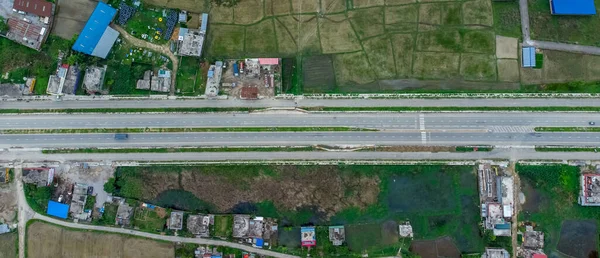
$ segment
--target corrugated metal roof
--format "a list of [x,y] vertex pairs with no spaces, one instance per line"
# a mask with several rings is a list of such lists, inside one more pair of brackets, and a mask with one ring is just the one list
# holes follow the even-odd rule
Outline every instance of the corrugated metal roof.
[[48,205],[47,214],[53,216],[65,219],[67,218],[69,207],[69,205],[60,203],[53,201],[49,201]]
[[262,65],[278,65],[279,63],[279,59],[277,58],[259,58],[259,64]]
[[[96,47],[102,39],[109,25],[116,14],[117,10],[102,2],[99,2],[72,48],[73,50],[92,55]],[[107,37],[112,38],[113,32],[109,31]],[[102,53],[106,51],[99,49],[98,53]],[[104,49],[104,46],[100,47]],[[111,43],[110,47],[112,47]]]
[[201,28],[201,32],[206,33],[208,20],[208,14],[204,13],[202,15]]
[[596,10],[594,0],[551,0],[551,13],[555,15],[596,15]]
[[52,10],[53,4],[49,2],[42,0],[15,0],[13,5],[13,9],[17,9],[16,10],[34,14],[43,17],[48,17],[52,16]]
[[95,48],[94,49],[91,55],[103,58],[106,58],[111,49],[119,35],[119,32],[109,27],[107,27]]
[[533,47],[523,47],[522,52],[522,66],[525,67],[535,67],[536,65],[535,52],[535,48]]

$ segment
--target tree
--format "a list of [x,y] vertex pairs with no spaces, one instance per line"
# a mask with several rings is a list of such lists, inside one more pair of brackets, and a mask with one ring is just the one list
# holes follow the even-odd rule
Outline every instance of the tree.
[[0,32],[7,32],[9,30],[9,26],[8,25],[3,17],[0,17]]
[[115,178],[110,178],[109,177],[108,182],[107,181],[104,185],[104,191],[110,194],[114,193],[115,191]]

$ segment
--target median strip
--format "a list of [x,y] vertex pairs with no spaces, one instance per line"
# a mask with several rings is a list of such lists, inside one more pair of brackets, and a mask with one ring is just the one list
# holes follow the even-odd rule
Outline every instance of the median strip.
[[79,153],[173,153],[196,152],[289,152],[312,151],[320,151],[320,149],[310,146],[296,146],[289,147],[283,146],[279,147],[275,146],[261,147],[252,146],[254,147],[182,147],[160,148],[75,148],[53,149],[46,149],[42,150],[42,154],[56,154]]
[[600,132],[600,127],[536,127],[535,126],[534,131],[539,132]]
[[173,128],[163,128],[159,127],[157,128],[90,128],[68,129],[14,129],[0,130],[0,134],[81,134],[104,133],[174,133],[197,132],[324,132],[366,131],[379,131],[375,129],[371,129],[352,127],[213,127]]
[[597,151],[600,147],[575,147],[555,146],[536,146],[534,151],[541,152],[597,152]]

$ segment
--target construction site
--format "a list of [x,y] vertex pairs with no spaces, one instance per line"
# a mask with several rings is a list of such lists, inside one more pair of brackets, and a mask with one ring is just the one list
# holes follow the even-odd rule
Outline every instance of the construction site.
[[275,93],[281,91],[281,60],[278,58],[249,58],[242,60],[228,60],[224,62],[224,69],[221,80],[221,92],[235,98],[244,99],[260,99],[274,96]]
[[493,166],[490,164],[480,164],[478,168],[479,190],[481,209],[481,216],[484,220],[484,228],[487,230],[492,230],[495,236],[511,236],[511,222],[513,214],[514,200],[514,185],[513,178],[505,175],[505,168],[498,166]]
[[587,173],[580,176],[580,190],[581,188],[580,195],[578,201],[580,205],[585,206],[600,206],[600,174]]
[[250,244],[254,247],[261,248],[276,245],[278,233],[278,227],[277,220],[263,217],[252,217],[249,215],[234,215],[233,228],[233,237],[244,243]]

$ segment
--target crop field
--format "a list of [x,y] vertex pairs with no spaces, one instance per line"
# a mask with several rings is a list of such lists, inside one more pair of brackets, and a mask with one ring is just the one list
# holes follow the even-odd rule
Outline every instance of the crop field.
[[521,178],[522,188],[526,201],[519,216],[519,221],[530,221],[535,223],[539,230],[544,232],[545,242],[544,251],[549,254],[558,251],[576,257],[588,257],[591,251],[597,251],[598,245],[598,233],[597,228],[600,221],[598,215],[600,207],[581,207],[577,202],[579,191],[579,183],[580,167],[561,165],[532,166],[528,165],[517,165],[517,171]]
[[[494,83],[498,84],[498,90],[507,90],[504,81],[519,82],[514,73],[503,75],[502,80],[498,76],[495,52],[495,36],[498,30],[510,36],[516,26],[508,23],[511,19],[502,17],[508,22],[495,29],[491,0],[442,1],[420,2],[412,0],[330,0],[274,1],[243,0],[233,7],[211,6],[207,56],[218,58],[226,57],[263,56],[296,57],[302,64],[299,72],[302,76],[302,91],[307,93],[340,92],[385,92],[403,90],[435,90],[435,87],[419,88],[420,84],[409,86],[402,80],[412,78],[428,81],[440,81],[440,83],[427,83],[427,85],[446,85],[436,89],[453,91],[468,90],[495,90]],[[327,78],[320,68],[326,66],[328,73],[330,68],[328,64],[314,61],[333,59],[333,78]],[[487,82],[486,86],[477,89],[469,82]],[[514,85],[508,89],[518,90],[518,85]],[[246,10],[264,10],[259,12]]]
[[[551,15],[550,10],[550,5],[549,1],[539,0],[528,1],[529,5],[529,9],[531,37],[534,39],[578,44],[585,45],[600,46],[600,36],[597,32],[597,29],[600,25],[600,18],[598,15],[584,16],[559,16]],[[600,13],[600,0],[595,0],[596,11]]]
[[133,258],[140,257],[154,257],[159,258],[174,257],[174,248],[172,244],[114,234],[71,230],[61,228],[61,227],[41,222],[35,222],[27,227],[27,254],[29,258],[46,257],[128,257]]
[[16,257],[17,252],[17,248],[16,244],[18,240],[18,236],[17,232],[12,232],[10,233],[1,234],[0,237],[0,257]]
[[[520,68],[521,77],[523,82],[529,84],[561,83],[571,81],[595,81],[600,80],[600,56],[578,54],[576,53],[569,53],[557,51],[543,50],[543,67],[540,69],[528,69]],[[564,89],[575,93],[576,89]],[[588,90],[592,90],[590,87]]]
[[[409,220],[413,227],[416,239],[431,239],[448,236],[462,253],[480,252],[484,245],[478,226],[480,219],[479,214],[476,176],[472,166],[361,166],[357,165],[315,166],[220,165],[205,166],[119,167],[116,173],[116,195],[142,200],[162,199],[159,205],[166,207],[181,206],[185,203],[202,203],[204,211],[223,213],[243,213],[278,218],[280,222],[279,243],[290,248],[297,247],[299,234],[294,233],[298,226],[309,224],[318,225],[347,225],[348,248],[346,252],[376,252],[382,255],[391,255],[394,248],[401,245],[408,247],[407,243],[399,240],[397,230],[399,222]],[[227,237],[231,226],[226,217],[216,217],[214,229],[219,236]],[[160,198],[166,193],[170,193],[170,198]],[[196,209],[197,205],[188,205],[187,208]]]

